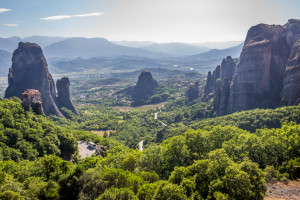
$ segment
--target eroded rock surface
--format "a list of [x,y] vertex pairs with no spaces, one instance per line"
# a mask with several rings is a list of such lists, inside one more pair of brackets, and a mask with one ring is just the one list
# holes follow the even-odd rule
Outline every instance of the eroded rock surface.
[[158,85],[157,81],[153,78],[151,73],[148,71],[143,71],[138,78],[138,81],[136,85],[133,89],[132,94],[133,99],[137,100],[140,99],[145,100],[149,97],[153,95],[154,91],[154,89],[158,87]]
[[26,43],[20,42],[17,49],[14,51],[12,59],[12,65],[9,70],[8,81],[9,85],[5,92],[5,98],[9,98],[14,96],[22,98],[22,94],[25,90],[30,89],[34,89],[39,90],[42,96],[42,100],[43,108],[45,114],[51,114],[56,115],[60,117],[64,117],[58,108],[55,102],[56,98],[56,94],[54,82],[51,75],[48,70],[48,66],[45,58],[42,51],[41,47],[36,44],[32,43]]
[[[5,98],[9,98],[15,96],[22,99],[22,93],[28,89],[38,90],[41,94],[41,99],[43,110],[46,115],[52,114],[60,117],[64,117],[60,110],[61,107],[65,107],[71,110],[75,113],[78,114],[77,110],[75,108],[72,103],[70,96],[69,78],[64,78],[60,80],[59,87],[59,98],[56,97],[56,92],[54,82],[51,75],[48,70],[48,66],[40,46],[34,43],[26,43],[20,42],[17,49],[14,51],[12,59],[12,65],[10,69],[9,68],[8,81],[9,85],[5,92]],[[58,101],[60,102],[60,106],[57,105]]]
[[74,113],[78,115],[80,115],[79,114],[72,101],[70,93],[70,82],[68,77],[64,77],[62,78],[57,80],[56,84],[57,88],[58,94],[57,100],[59,108],[65,107],[66,108],[70,110]]
[[291,55],[288,61],[284,75],[284,80],[282,94],[281,96],[283,102],[284,101],[289,105],[298,105],[300,102],[300,41],[294,45]]

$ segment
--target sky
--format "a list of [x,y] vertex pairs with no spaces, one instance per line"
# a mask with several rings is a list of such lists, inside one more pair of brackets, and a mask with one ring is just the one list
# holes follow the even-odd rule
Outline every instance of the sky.
[[102,37],[112,41],[119,41],[123,40],[134,41],[175,42],[194,43],[209,42],[232,41],[241,41],[245,39],[248,29],[252,26],[260,23],[273,24],[284,24],[291,18],[300,18],[300,0],[0,0],[0,37],[8,37],[15,36],[24,37],[36,35],[51,36],[78,37]]

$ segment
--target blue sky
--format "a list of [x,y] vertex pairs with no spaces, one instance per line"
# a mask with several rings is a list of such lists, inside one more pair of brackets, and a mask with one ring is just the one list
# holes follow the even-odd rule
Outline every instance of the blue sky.
[[223,41],[242,40],[245,38],[247,31],[251,26],[259,23],[278,24],[285,24],[289,18],[300,18],[300,0],[0,0],[0,37],[18,36],[23,37],[35,35],[78,37],[102,37],[113,40],[153,41],[160,42],[185,42],[192,43],[214,41]]

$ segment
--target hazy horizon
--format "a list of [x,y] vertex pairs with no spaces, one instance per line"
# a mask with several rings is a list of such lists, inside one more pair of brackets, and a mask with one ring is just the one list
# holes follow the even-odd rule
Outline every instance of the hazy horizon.
[[66,0],[62,1],[56,0],[51,1],[21,0],[2,0],[0,4],[0,24],[1,30],[0,37],[4,38],[17,36],[22,38],[32,36],[69,37],[104,38],[110,41],[149,41],[159,43],[166,43],[173,42],[194,44],[199,43],[215,42],[242,41],[245,39],[248,29],[252,26],[260,23],[273,24],[284,24],[291,18],[300,18],[300,14],[298,10],[300,2],[296,0],[265,0],[261,1],[257,0],[248,1],[232,0],[223,1],[219,0],[190,0],[186,1],[180,0],[153,0],[149,1],[145,0],[112,0],[108,1],[102,0]]

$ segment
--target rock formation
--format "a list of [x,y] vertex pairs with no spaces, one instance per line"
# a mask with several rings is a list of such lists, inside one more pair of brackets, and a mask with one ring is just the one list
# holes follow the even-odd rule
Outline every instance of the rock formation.
[[66,108],[70,110],[74,113],[78,115],[79,115],[78,111],[77,110],[73,104],[70,93],[70,83],[69,78],[65,77],[62,78],[57,80],[56,84],[58,93],[57,101],[59,108],[65,107]]
[[12,65],[9,70],[8,79],[8,87],[5,92],[5,98],[9,98],[15,96],[21,99],[22,97],[22,93],[28,89],[33,89],[38,90],[41,94],[43,109],[46,115],[51,114],[61,117],[65,117],[64,116],[59,109],[56,103],[57,102],[56,93],[54,82],[51,75],[48,70],[48,66],[45,58],[42,51],[41,47],[36,44],[32,43],[26,43],[20,42],[17,49],[14,51],[12,59]]
[[191,101],[198,98],[199,96],[199,89],[198,82],[193,82],[193,84],[192,82],[187,90],[186,95],[188,101]]
[[230,77],[225,77],[221,87],[221,91],[220,98],[217,108],[217,115],[220,116],[227,114],[227,110],[229,97],[230,93]]
[[136,85],[133,89],[132,93],[132,97],[134,100],[138,100],[140,99],[145,100],[149,97],[153,95],[154,89],[158,87],[158,85],[157,81],[153,79],[152,74],[148,71],[143,71],[138,78],[138,81]]
[[[232,79],[236,65],[236,61],[229,56],[226,58],[222,60],[221,66],[217,66],[213,73],[212,77],[210,72],[208,72],[207,82],[205,88],[204,96],[202,100],[205,101],[209,101],[209,99],[213,98],[213,103],[215,111],[216,109],[217,115],[223,115],[227,113],[227,106],[229,94],[230,83]],[[226,105],[223,104],[226,103]]]
[[222,61],[220,69],[220,78],[222,85],[224,85],[225,79],[228,78],[228,81],[232,81],[232,78],[234,74],[234,71],[236,67],[236,63],[234,59],[233,60],[231,56],[227,56],[227,58]]
[[207,101],[213,97],[213,94],[215,86],[217,79],[221,78],[220,77],[220,70],[221,66],[219,65],[218,65],[211,75],[211,72],[208,72],[207,79],[204,91],[204,95],[202,99],[202,101]]
[[228,112],[230,113],[242,110],[246,110],[259,107],[274,107],[280,103],[280,93],[282,88],[283,78],[283,74],[285,69],[285,65],[288,59],[290,52],[286,37],[286,32],[282,26],[276,25],[259,24],[259,25],[252,27],[248,32],[243,50],[240,57],[233,80],[230,91],[230,96],[228,108]]
[[[233,71],[234,63],[229,56],[223,61],[220,70],[220,79],[216,79],[210,74],[208,75],[207,84],[205,88],[206,95],[203,100],[207,100],[209,92],[214,94],[214,107],[218,114],[221,115],[238,111],[256,108],[272,108],[281,105],[297,105],[300,101],[300,20],[293,19],[283,26],[277,25],[271,25],[261,24],[254,26],[249,30],[245,41],[244,46],[237,65]],[[230,76],[234,70],[231,85],[230,83],[231,79]]]
[[281,97],[283,102],[284,101],[285,101],[287,105],[298,105],[300,102],[300,41],[294,45],[294,46],[292,50],[291,55],[288,61],[285,72],[284,77],[283,88]]

